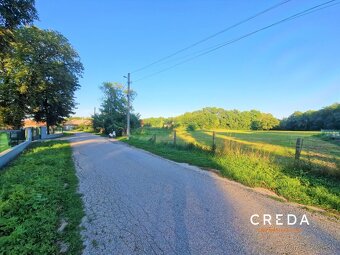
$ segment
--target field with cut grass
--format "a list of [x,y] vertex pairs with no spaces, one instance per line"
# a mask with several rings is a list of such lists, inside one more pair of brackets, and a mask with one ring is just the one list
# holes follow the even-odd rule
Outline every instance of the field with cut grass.
[[[182,130],[176,130],[176,147],[173,140],[174,132],[169,129],[162,129],[144,128],[134,131],[130,140],[121,139],[130,144],[145,149],[162,156],[180,162],[184,162],[203,167],[218,169],[222,175],[252,187],[263,187],[271,190],[291,201],[309,205],[315,205],[329,210],[340,211],[340,145],[333,141],[323,140],[319,132],[279,131],[247,131],[215,130],[216,138],[216,151],[212,153],[213,130],[205,130],[190,131]],[[300,161],[294,159],[296,138],[303,138],[303,147]]]
[[[80,196],[77,192],[78,181],[75,172],[71,148],[67,141],[50,141],[34,143],[19,157],[4,169],[0,170],[0,254],[76,254],[80,254],[82,249],[82,244],[79,225],[83,214],[82,202]],[[61,248],[66,249],[62,253]]]

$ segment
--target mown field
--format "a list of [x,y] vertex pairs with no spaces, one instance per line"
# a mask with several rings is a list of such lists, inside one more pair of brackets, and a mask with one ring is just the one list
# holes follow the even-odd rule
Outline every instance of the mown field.
[[[75,172],[71,148],[67,141],[49,141],[35,143],[19,157],[8,166],[0,171],[0,254],[80,254],[82,250],[82,244],[79,225],[83,214],[82,202],[80,196],[77,192],[78,181]],[[68,223],[62,232],[57,230],[62,226],[62,222]],[[62,247],[66,248],[63,253],[60,252]]]
[[[215,130],[216,138],[216,151],[212,153],[213,130],[200,130],[194,131],[176,130],[177,141],[175,147],[173,143],[173,130],[163,129],[144,128],[133,132],[131,139],[125,142],[179,162],[184,162],[208,168],[219,169],[222,175],[252,187],[263,187],[271,190],[291,201],[311,205],[315,205],[326,209],[340,211],[340,145],[333,141],[326,141],[320,136],[320,132],[280,131],[249,131]],[[303,147],[300,161],[294,159],[296,138],[303,138]]]

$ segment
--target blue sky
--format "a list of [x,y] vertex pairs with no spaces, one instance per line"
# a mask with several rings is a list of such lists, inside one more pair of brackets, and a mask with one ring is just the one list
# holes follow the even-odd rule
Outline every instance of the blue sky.
[[[159,116],[174,116],[209,106],[243,110],[257,109],[264,112],[269,112],[280,118],[288,115],[297,110],[319,109],[336,102],[340,102],[340,4],[276,26],[172,69],[149,78],[132,83],[132,87],[138,94],[132,106],[144,117]],[[83,77],[80,81],[81,89],[76,93],[78,105],[76,116],[91,116],[95,107],[99,108],[102,96],[99,87],[103,81],[125,83],[124,75],[191,44],[282,1],[208,0],[115,0],[103,0],[99,1],[87,0],[35,0],[40,20],[34,23],[41,28],[47,28],[59,31],[67,37],[80,56],[85,68]],[[162,64],[158,64],[139,72],[131,73],[132,81],[156,72],[177,63],[176,59],[223,42],[231,40],[321,3],[327,0],[293,0],[251,21],[218,36],[178,56],[172,61]]]

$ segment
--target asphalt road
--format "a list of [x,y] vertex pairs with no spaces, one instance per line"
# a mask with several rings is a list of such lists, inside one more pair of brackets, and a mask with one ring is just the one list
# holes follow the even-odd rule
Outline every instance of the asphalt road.
[[[69,138],[72,143],[79,181],[79,189],[83,196],[86,216],[83,220],[84,254],[94,255],[129,254],[323,254],[340,254],[340,222],[331,221],[322,215],[309,212],[293,205],[277,201],[246,187],[220,177],[213,173],[163,159],[142,150],[133,148],[119,142],[89,134],[83,133]],[[287,226],[285,219],[283,227],[274,225],[266,232],[268,225],[263,226],[262,220],[255,219],[261,223],[255,227],[249,222],[252,214],[270,214],[274,219],[270,223],[275,224],[275,214],[283,214],[284,220],[290,212],[298,218],[297,225]],[[299,225],[303,214],[306,214],[309,224]]]

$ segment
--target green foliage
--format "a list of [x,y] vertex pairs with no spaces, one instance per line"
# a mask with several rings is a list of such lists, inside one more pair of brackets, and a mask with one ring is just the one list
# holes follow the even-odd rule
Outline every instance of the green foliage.
[[8,133],[6,132],[0,132],[0,153],[10,148],[9,144],[9,140]]
[[156,118],[152,117],[152,118],[143,119],[142,122],[144,126],[149,127],[160,128],[164,127],[165,121],[166,119],[162,117]]
[[5,28],[12,29],[23,25],[32,24],[33,20],[38,19],[37,12],[35,8],[35,0],[0,0],[0,26]]
[[12,51],[6,59],[4,67],[2,70],[4,78],[0,82],[1,97],[0,98],[0,110],[6,124],[18,127],[24,116],[28,114],[32,115],[36,121],[46,121],[48,126],[59,124],[67,117],[74,112],[71,111],[75,106],[74,93],[79,88],[78,79],[82,72],[83,68],[78,55],[68,42],[67,39],[57,32],[48,30],[41,30],[35,27],[25,27],[16,30],[14,33],[16,42],[11,45]]
[[295,112],[287,118],[283,119],[280,124],[280,128],[286,130],[314,130],[329,129],[333,129],[340,130],[340,103],[336,103],[317,111],[307,111],[303,113],[301,112]]
[[194,131],[198,129],[200,127],[195,123],[189,123],[187,126],[187,130],[190,131]]
[[57,32],[49,30],[41,30],[33,26],[29,26],[37,17],[34,0],[0,0],[0,116],[2,124],[17,128],[22,126],[22,120],[28,115],[32,117],[37,121],[46,121],[48,126],[59,124],[72,113],[72,109],[75,107],[74,92],[79,88],[78,79],[81,76],[83,68],[78,55],[64,36]]
[[251,125],[251,129],[254,130],[269,130],[274,128],[278,126],[280,122],[280,121],[272,116],[272,114],[267,114],[263,113],[259,115],[257,119],[252,120]]
[[[128,108],[125,88],[121,85],[116,83],[104,82],[102,86],[100,87],[104,95],[102,105],[101,103],[100,113],[93,116],[93,127],[95,131],[107,134],[112,133],[110,132],[115,131],[117,136],[121,136],[126,129],[127,110]],[[131,128],[137,128],[140,126],[139,115],[131,113],[130,116],[130,120]],[[135,95],[135,94],[130,92],[131,94],[131,102]]]
[[182,127],[187,128],[194,123],[198,129],[218,129],[241,130],[270,130],[274,129],[291,130],[303,130],[307,131],[311,130],[330,129],[340,130],[340,106],[339,102],[318,111],[296,112],[280,121],[271,114],[267,113],[263,113],[256,110],[247,111],[227,110],[220,108],[209,107],[198,111],[190,112],[184,114],[173,118],[165,118],[161,117],[157,118],[151,118],[143,119],[144,126],[153,127]]
[[194,130],[199,129],[215,129],[219,128],[239,130],[248,130],[252,129],[257,130],[268,130],[278,126],[279,122],[277,119],[270,114],[262,113],[258,111],[254,110],[241,112],[237,110],[225,110],[221,108],[215,108],[211,107],[209,108],[204,108],[198,111],[190,112],[184,114],[173,118],[165,118],[161,117],[157,118],[151,118],[143,119],[144,126],[155,127],[177,127],[192,128],[194,124],[195,126]]
[[32,24],[33,20],[38,19],[37,13],[35,7],[35,0],[0,0],[0,63],[3,67],[3,60],[6,56],[11,50],[10,44],[15,41],[13,33],[14,29],[24,25]]
[[92,125],[80,124],[79,125],[76,129],[78,131],[90,132],[94,132],[96,130],[94,130]]
[[[0,254],[59,254],[58,242],[62,241],[69,244],[69,249],[68,254],[80,254],[82,247],[79,224],[83,215],[82,203],[79,195],[77,192],[77,179],[72,158],[72,151],[67,141],[54,141],[48,142],[36,143],[26,152],[0,173]],[[62,234],[57,232],[62,218],[69,223]]]

